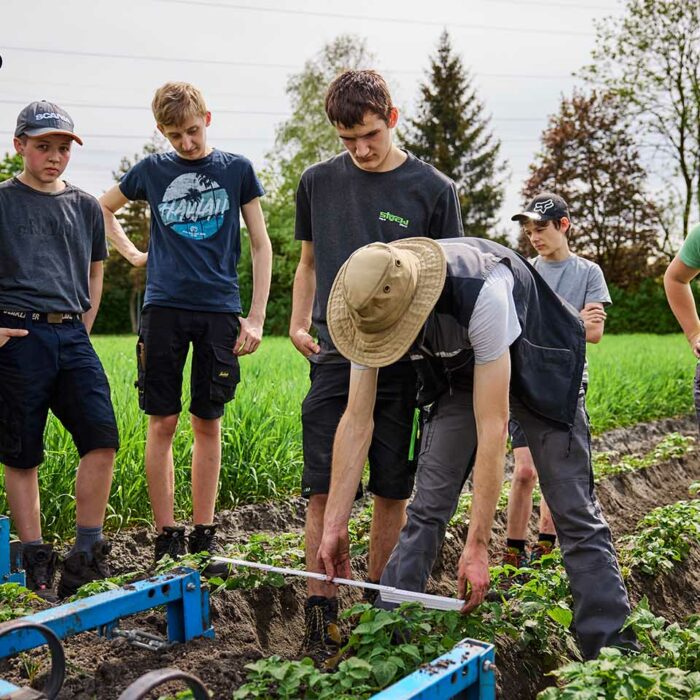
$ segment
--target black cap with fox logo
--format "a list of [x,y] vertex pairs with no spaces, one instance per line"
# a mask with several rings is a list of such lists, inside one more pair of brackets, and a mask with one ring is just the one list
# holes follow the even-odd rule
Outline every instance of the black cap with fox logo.
[[82,141],[74,132],[74,123],[71,117],[60,107],[54,103],[46,101],[37,101],[29,104],[21,111],[17,119],[15,138],[24,135],[30,137],[37,137],[52,134],[58,134],[65,135],[75,140],[78,144],[83,145]]
[[570,219],[568,205],[562,197],[550,192],[545,192],[537,195],[529,202],[525,210],[511,217],[511,221],[517,221],[522,223],[524,220],[541,221],[557,220],[565,217]]

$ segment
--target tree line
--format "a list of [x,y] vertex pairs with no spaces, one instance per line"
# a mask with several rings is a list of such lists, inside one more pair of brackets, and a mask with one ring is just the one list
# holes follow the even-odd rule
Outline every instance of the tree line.
[[[660,285],[660,276],[695,220],[700,220],[700,4],[695,0],[627,0],[620,18],[606,18],[596,23],[596,41],[590,64],[578,71],[579,84],[570,95],[562,95],[557,111],[550,116],[521,192],[524,202],[541,189],[555,190],[569,202],[574,224],[570,236],[571,249],[601,265],[615,301],[609,317],[609,330],[676,331]],[[490,237],[513,246],[497,223],[509,171],[487,109],[478,94],[472,74],[454,49],[448,32],[443,30],[419,88],[416,109],[396,134],[401,145],[451,177],[457,185],[466,236]],[[342,35],[324,47],[287,81],[286,92],[292,107],[291,116],[277,127],[274,146],[260,175],[267,192],[262,202],[275,255],[266,333],[286,334],[291,302],[291,286],[300,248],[294,240],[295,190],[303,169],[342,150],[335,132],[325,117],[324,106],[325,87],[342,70],[373,67],[376,63],[363,38]],[[99,333],[135,331],[145,283],[144,271],[134,269],[113,250],[107,262],[103,306],[96,328]],[[145,202],[132,202],[118,215],[127,233],[142,250],[148,245],[149,213]],[[123,159],[114,176],[117,180],[141,157],[164,149],[167,143],[156,135],[139,154]],[[239,273],[244,304],[252,287],[249,248],[243,244]],[[8,157],[0,165],[0,181],[21,167],[21,159]],[[514,244],[526,257],[533,253],[522,235]],[[640,328],[632,318],[641,305],[648,311]]]

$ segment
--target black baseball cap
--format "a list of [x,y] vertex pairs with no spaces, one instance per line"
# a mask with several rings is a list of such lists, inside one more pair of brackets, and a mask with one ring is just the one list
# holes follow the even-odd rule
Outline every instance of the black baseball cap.
[[531,200],[523,211],[511,217],[511,221],[517,221],[522,223],[524,220],[541,221],[557,220],[565,217],[570,219],[568,205],[562,197],[550,192],[544,192],[536,196]]
[[74,122],[68,113],[56,104],[43,100],[30,103],[18,115],[15,133],[15,138],[24,135],[31,137],[37,137],[49,134],[60,134],[68,136],[83,146],[82,140],[74,132]]

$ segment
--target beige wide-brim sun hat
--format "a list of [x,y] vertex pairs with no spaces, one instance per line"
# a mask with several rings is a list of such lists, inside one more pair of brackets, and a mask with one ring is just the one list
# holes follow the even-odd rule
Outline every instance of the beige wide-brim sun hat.
[[330,293],[327,308],[327,322],[332,340],[339,352],[353,362],[371,367],[383,367],[394,363],[407,353],[435,305],[443,289],[446,275],[446,260],[441,246],[431,238],[417,238],[401,239],[390,244],[373,243],[356,250],[339,270]]

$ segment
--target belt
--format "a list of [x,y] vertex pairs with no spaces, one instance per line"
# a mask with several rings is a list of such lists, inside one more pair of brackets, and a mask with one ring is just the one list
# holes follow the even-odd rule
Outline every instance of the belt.
[[60,324],[65,321],[82,320],[82,313],[46,312],[36,312],[26,311],[6,310],[0,309],[0,313],[4,315],[25,319],[29,318],[33,321],[38,322],[46,322],[52,324]]

